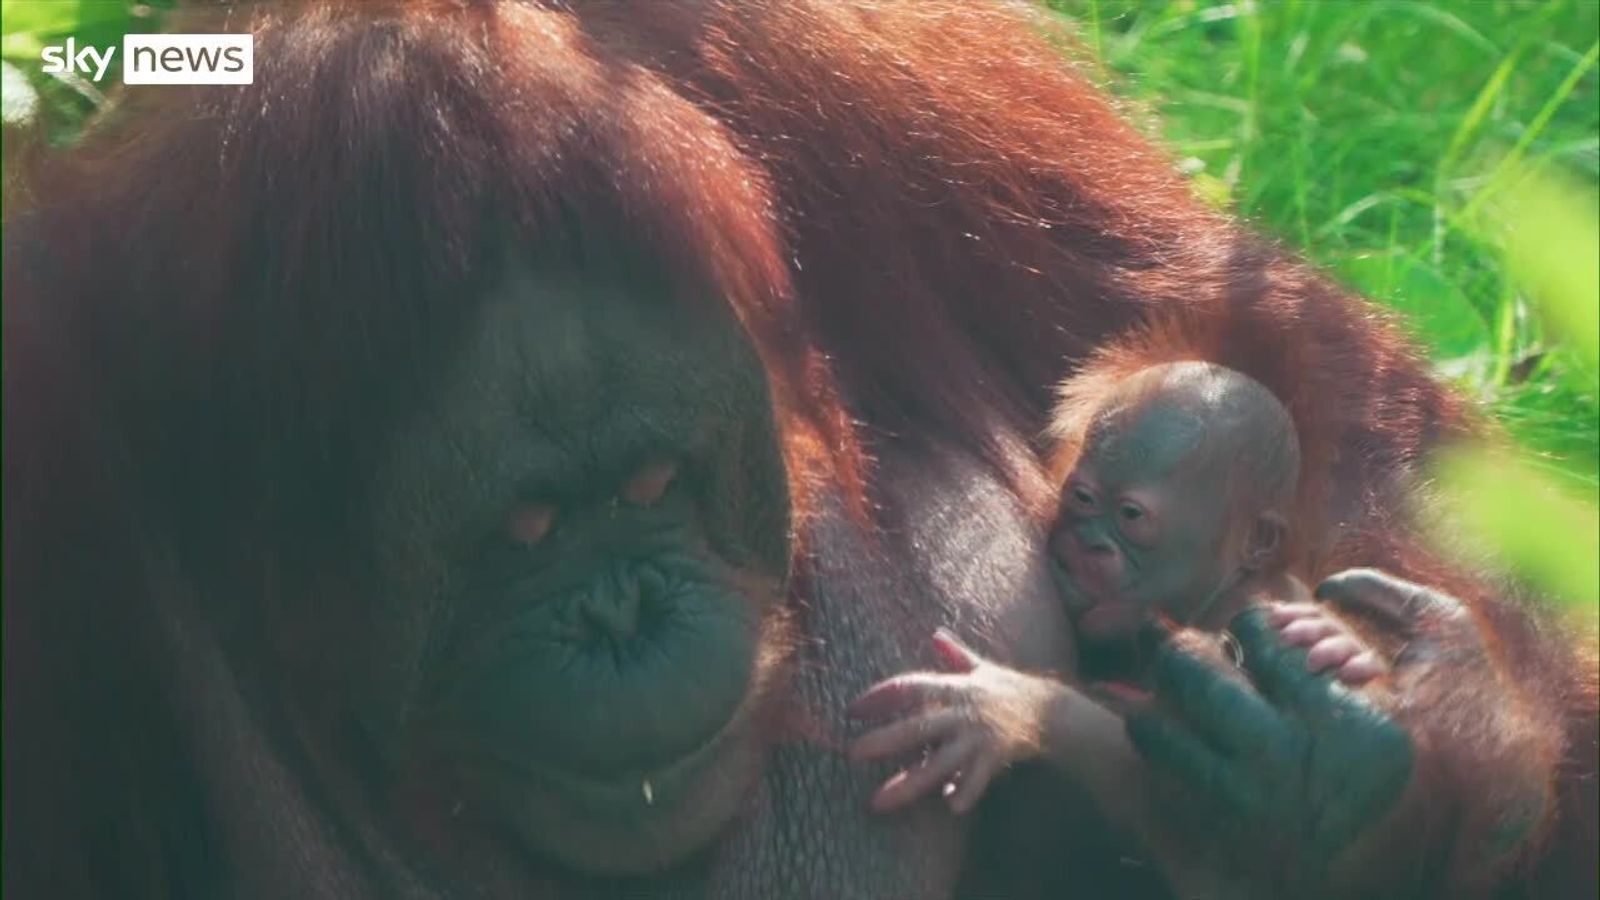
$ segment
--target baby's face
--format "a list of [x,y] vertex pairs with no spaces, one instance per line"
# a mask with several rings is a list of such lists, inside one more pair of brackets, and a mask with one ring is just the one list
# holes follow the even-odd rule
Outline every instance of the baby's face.
[[1182,622],[1214,593],[1237,565],[1227,539],[1235,519],[1223,461],[1214,460],[1205,452],[1208,437],[1205,422],[1183,409],[1157,401],[1100,418],[1091,429],[1081,455],[1062,488],[1059,517],[1050,540],[1065,601],[1082,637],[1095,641],[1131,637],[1148,614],[1158,611]]

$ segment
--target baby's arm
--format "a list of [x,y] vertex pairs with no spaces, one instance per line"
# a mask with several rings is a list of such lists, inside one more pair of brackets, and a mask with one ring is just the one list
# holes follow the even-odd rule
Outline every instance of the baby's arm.
[[[951,809],[962,814],[975,806],[994,776],[1017,762],[1042,758],[1088,791],[1112,823],[1150,836],[1149,790],[1143,765],[1127,740],[1122,717],[1077,689],[1052,678],[1020,672],[984,659],[943,629],[932,640],[944,671],[905,674],[879,683],[850,706],[851,717],[896,719],[854,741],[850,755],[862,761],[908,756],[927,748],[923,760],[892,775],[873,797],[873,807],[883,812],[899,808],[937,789],[945,790]],[[1320,603],[1301,601],[1269,604],[1269,617],[1286,645],[1307,647],[1307,667],[1356,688],[1386,673],[1386,665],[1349,625]],[[1189,632],[1186,639],[1203,643],[1200,633]]]
[[[1174,827],[1155,798],[1150,773],[1128,739],[1122,717],[1078,689],[1049,677],[1019,672],[983,659],[943,630],[933,638],[944,671],[913,673],[890,678],[869,690],[849,708],[852,717],[894,719],[853,742],[849,754],[859,761],[912,756],[923,750],[923,760],[893,774],[872,797],[873,808],[881,813],[899,808],[940,788],[954,813],[964,813],[976,807],[991,779],[1013,763],[1041,758],[1088,793],[1108,825],[1139,843],[1154,859],[1171,883],[1193,896],[1230,896],[1237,893],[1208,860],[1204,843]],[[1148,699],[1128,697],[1135,705]]]
[[1042,758],[1090,791],[1106,816],[1138,831],[1146,804],[1143,767],[1126,736],[1121,717],[1078,690],[1053,678],[1016,671],[979,656],[942,629],[932,640],[944,671],[904,674],[879,683],[850,706],[851,717],[894,719],[853,742],[850,755],[860,761],[912,756],[925,749],[923,760],[892,775],[873,797],[873,807],[881,812],[899,808],[935,789],[942,789],[952,810],[962,814],[976,806],[993,777],[1016,762]]

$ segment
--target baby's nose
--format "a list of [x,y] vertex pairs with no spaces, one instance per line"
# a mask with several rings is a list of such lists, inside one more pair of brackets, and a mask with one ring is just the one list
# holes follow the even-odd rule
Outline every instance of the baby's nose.
[[1105,574],[1113,574],[1120,570],[1120,556],[1116,548],[1109,541],[1102,539],[1092,539],[1083,542],[1082,548],[1084,562],[1088,565]]
[[1065,529],[1053,536],[1050,547],[1054,555],[1069,571],[1097,582],[1109,584],[1115,582],[1120,573],[1122,565],[1121,555],[1116,546],[1108,538],[1084,529]]

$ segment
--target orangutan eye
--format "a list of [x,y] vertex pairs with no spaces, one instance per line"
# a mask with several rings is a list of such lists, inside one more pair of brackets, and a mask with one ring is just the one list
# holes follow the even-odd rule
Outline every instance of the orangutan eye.
[[545,540],[554,529],[557,521],[557,510],[553,505],[546,503],[527,503],[517,506],[507,517],[504,528],[505,536],[514,543],[529,548],[537,546]]
[[623,486],[619,492],[619,497],[631,505],[642,507],[648,507],[658,503],[678,477],[678,463],[670,460],[654,460],[640,467]]
[[1124,503],[1119,508],[1119,516],[1125,521],[1132,522],[1137,521],[1143,518],[1145,514],[1141,508],[1133,504]]
[[1092,507],[1095,502],[1094,494],[1082,486],[1076,486],[1072,488],[1072,498],[1079,504],[1086,507]]

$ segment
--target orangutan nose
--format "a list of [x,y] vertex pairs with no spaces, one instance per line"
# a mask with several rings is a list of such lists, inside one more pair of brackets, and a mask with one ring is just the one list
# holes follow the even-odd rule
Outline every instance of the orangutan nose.
[[602,636],[610,641],[621,641],[631,638],[637,629],[639,617],[639,593],[634,585],[623,585],[614,590],[595,594],[586,599],[582,608],[583,618],[591,633],[598,637]]
[[578,612],[591,639],[601,639],[616,643],[625,642],[632,638],[640,626],[641,607],[654,600],[653,586],[646,584],[628,566],[612,573],[581,599]]
[[1103,537],[1079,535],[1068,541],[1065,563],[1070,571],[1099,586],[1106,587],[1119,583],[1122,571],[1122,557],[1115,545]]

